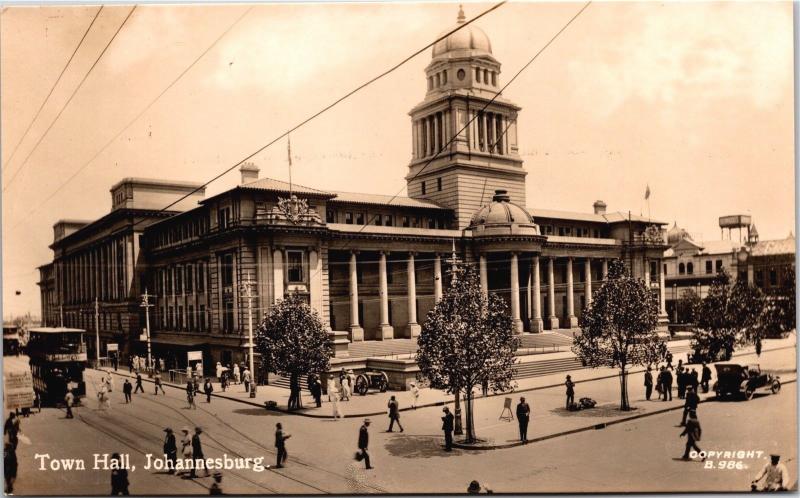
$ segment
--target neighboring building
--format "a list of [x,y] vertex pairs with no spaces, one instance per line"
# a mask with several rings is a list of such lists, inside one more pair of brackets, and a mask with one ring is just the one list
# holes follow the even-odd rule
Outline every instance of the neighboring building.
[[734,281],[741,280],[754,284],[768,292],[782,285],[786,269],[795,265],[795,237],[790,233],[786,239],[763,241],[759,241],[758,232],[749,217],[745,218],[747,234],[742,241],[733,240],[730,236],[730,219],[744,217],[743,215],[720,217],[720,227],[729,229],[729,238],[715,241],[696,242],[686,230],[678,227],[676,222],[667,232],[667,238],[670,248],[665,251],[663,258],[663,270],[665,274],[666,294],[666,309],[671,323],[681,323],[685,321],[678,311],[676,304],[688,290],[692,290],[701,298],[706,296],[711,284],[718,273],[724,270]]
[[[246,350],[248,301],[242,289],[245,282],[252,282],[254,316],[259,317],[288,293],[298,293],[316,310],[329,329],[339,357],[347,356],[347,344],[415,337],[446,284],[446,269],[452,254],[479,269],[483,288],[508,300],[516,333],[576,329],[581,311],[591,300],[591,290],[605,278],[609,259],[623,258],[635,276],[647,281],[664,314],[665,296],[661,261],[666,246],[663,223],[618,212],[606,212],[606,204],[598,200],[588,214],[527,207],[524,168],[518,152],[517,116],[521,109],[501,96],[489,103],[499,88],[500,63],[493,57],[488,37],[472,24],[436,44],[427,70],[426,98],[412,110],[413,153],[407,177],[409,197],[328,191],[261,177],[253,163],[241,166],[241,185],[206,199],[200,190],[164,215],[152,208],[164,206],[194,185],[159,183],[157,187],[179,189],[171,197],[120,214],[115,200],[112,214],[56,238],[55,274],[51,284],[49,265],[42,266],[43,307],[51,320],[58,316],[56,307],[64,304],[65,323],[92,329],[92,315],[77,312],[91,310],[95,294],[113,292],[113,298],[101,298],[103,341],[119,342],[121,351],[145,352],[139,336],[144,319],[140,294],[145,286],[155,295],[149,312],[154,355],[174,357],[177,364],[185,364],[186,351],[203,350],[207,369],[217,362],[242,361]],[[83,264],[86,250],[102,243],[104,256],[112,240],[117,253]],[[134,205],[157,186],[138,179],[132,201]],[[118,262],[110,276],[105,261]]]

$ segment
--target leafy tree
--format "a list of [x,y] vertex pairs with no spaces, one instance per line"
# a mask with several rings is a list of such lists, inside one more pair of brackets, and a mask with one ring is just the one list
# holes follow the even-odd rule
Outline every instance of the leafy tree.
[[677,303],[677,311],[680,323],[687,323],[689,324],[696,323],[697,317],[697,312],[701,303],[701,299],[694,289],[687,289],[681,292],[681,296]]
[[710,359],[715,359],[722,353],[723,358],[730,359],[737,344],[760,341],[764,330],[762,323],[765,302],[764,295],[758,288],[741,280],[732,285],[729,275],[722,270],[712,282],[707,296],[703,298],[698,311],[697,329],[692,345],[693,350],[705,352]]
[[505,300],[494,294],[485,295],[481,289],[479,279],[474,270],[456,265],[450,272],[451,281],[442,298],[428,314],[418,339],[418,351],[416,357],[421,373],[428,379],[432,387],[445,390],[457,396],[463,391],[466,396],[466,442],[470,443],[476,440],[473,405],[473,389],[485,382],[492,391],[507,391],[512,387],[513,367],[519,342],[513,333],[511,318]]
[[609,265],[608,279],[594,292],[590,306],[586,308],[582,314],[579,323],[582,332],[575,336],[572,350],[584,364],[594,367],[606,366],[620,369],[620,410],[631,410],[627,392],[627,370],[629,366],[639,365],[643,366],[658,361],[666,351],[666,346],[655,331],[658,319],[659,307],[656,300],[643,281],[629,276],[622,261],[616,260]]
[[763,334],[767,337],[779,337],[796,328],[796,311],[795,268],[789,267],[784,270],[783,278],[780,287],[770,293],[767,299],[764,312],[763,323],[765,329]]
[[270,371],[290,378],[290,389],[289,410],[303,408],[300,393],[300,376],[316,372],[326,372],[330,367],[330,359],[332,352],[325,329],[317,313],[296,294],[291,294],[273,306],[256,329],[255,336],[256,347]]

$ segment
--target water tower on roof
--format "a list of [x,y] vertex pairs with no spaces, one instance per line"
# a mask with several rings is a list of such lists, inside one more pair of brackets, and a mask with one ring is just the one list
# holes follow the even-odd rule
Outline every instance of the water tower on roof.
[[747,230],[747,240],[750,240],[750,227],[752,224],[752,216],[741,214],[736,215],[719,216],[719,224],[721,231],[721,238],[724,239],[724,232],[726,228],[728,231],[728,240],[732,240],[731,235],[731,231],[734,229],[738,229],[740,244],[742,241],[742,230],[743,228]]

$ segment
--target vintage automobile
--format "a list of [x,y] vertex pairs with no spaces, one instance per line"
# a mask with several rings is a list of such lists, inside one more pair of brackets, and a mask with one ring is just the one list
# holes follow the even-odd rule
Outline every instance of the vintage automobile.
[[730,361],[731,358],[729,353],[724,350],[720,350],[713,356],[708,350],[696,346],[692,353],[687,354],[687,363],[691,364],[712,363],[720,361]]
[[777,395],[781,388],[780,378],[770,373],[762,372],[758,364],[743,365],[730,363],[715,364],[717,380],[712,387],[718,399],[731,395],[736,396],[742,396],[749,401],[756,392],[770,392]]
[[372,370],[368,370],[358,375],[355,382],[354,391],[362,396],[367,394],[370,389],[377,389],[382,393],[387,391],[389,386],[389,380],[387,375],[385,372]]

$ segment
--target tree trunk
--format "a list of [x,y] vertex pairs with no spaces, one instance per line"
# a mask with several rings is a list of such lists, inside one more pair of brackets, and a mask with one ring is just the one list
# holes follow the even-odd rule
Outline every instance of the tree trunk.
[[454,435],[462,435],[463,433],[461,414],[460,399],[460,389],[456,388],[455,391],[454,419]]
[[290,391],[289,410],[296,410],[302,408],[302,401],[300,393],[299,374],[293,372],[290,377]]
[[629,400],[628,396],[627,387],[627,379],[628,373],[623,365],[621,366],[619,375],[620,379],[621,398],[620,403],[620,410],[625,411],[630,410]]
[[467,434],[466,443],[474,443],[476,439],[474,423],[474,414],[473,393],[471,388],[466,390],[466,414]]

